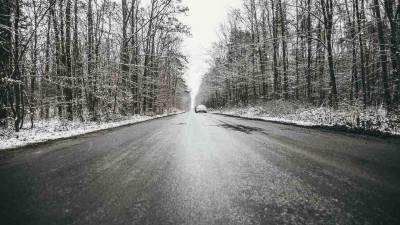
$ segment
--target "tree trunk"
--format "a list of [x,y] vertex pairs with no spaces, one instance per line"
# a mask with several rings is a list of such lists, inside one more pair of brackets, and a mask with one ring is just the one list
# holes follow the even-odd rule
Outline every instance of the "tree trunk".
[[286,24],[286,19],[284,11],[282,4],[282,0],[279,0],[280,16],[281,25],[282,45],[282,51],[283,71],[283,95],[285,100],[289,99],[288,98],[288,84],[287,67],[286,50],[287,52],[286,41],[286,29],[285,22]]
[[[266,72],[267,62],[267,45],[266,47],[267,40],[266,42],[267,37],[266,24],[265,11],[264,9],[262,16],[262,27],[263,43],[262,48],[259,49],[260,59],[260,69],[262,77],[262,92],[264,100],[264,101],[267,100],[268,96],[268,85],[266,80],[267,76]],[[260,38],[259,38],[259,42],[260,42]],[[258,35],[259,37],[260,37],[260,35]]]
[[[390,50],[391,54],[392,74],[392,78],[394,81],[393,105],[398,105],[399,101],[400,87],[400,69],[399,67],[400,63],[399,40],[398,34],[400,14],[400,2],[398,2],[397,7],[394,4],[394,0],[385,0],[384,3],[387,18],[388,17],[390,29]],[[396,8],[396,12],[392,11]]]
[[144,52],[145,53],[143,78],[143,103],[142,105],[143,109],[142,109],[144,113],[146,113],[148,109],[149,99],[149,70],[148,66],[150,65],[151,43],[152,39],[153,25],[153,19],[154,13],[156,6],[156,1],[152,0],[151,3],[150,21],[149,22],[147,35],[146,48]]
[[67,86],[65,81],[67,76],[66,69],[66,64],[65,43],[65,36],[64,31],[65,27],[64,18],[64,10],[63,12],[64,4],[64,0],[59,0],[59,10],[60,8],[59,18],[58,18],[60,22],[59,33],[60,37],[59,38],[59,52],[58,52],[60,59],[60,63],[58,67],[60,72],[59,75],[58,94],[57,98],[58,104],[58,114],[60,119],[64,118],[63,117],[64,104],[62,103],[64,99],[64,95],[65,95],[63,86]]
[[335,73],[333,59],[332,39],[333,17],[333,5],[332,0],[327,0],[325,3],[325,0],[321,0],[321,5],[323,13],[324,19],[324,24],[326,35],[326,42],[328,58],[328,61],[330,80],[331,91],[330,96],[330,106],[336,109],[338,108],[337,93],[338,95],[337,90]]
[[380,54],[380,61],[382,72],[382,79],[384,91],[384,101],[388,110],[389,111],[390,111],[394,108],[392,108],[392,103],[389,85],[388,75],[387,60],[386,49],[385,45],[386,45],[384,30],[384,25],[381,17],[379,4],[379,0],[374,0],[374,4],[373,9],[374,9],[377,22],[378,30],[378,35]]
[[12,55],[11,50],[12,32],[11,34],[12,26],[11,22],[12,8],[11,1],[7,0],[0,0],[0,24],[1,28],[0,37],[0,94],[0,126],[6,126],[7,111],[5,108],[8,104],[8,100],[12,101],[6,96],[12,94],[8,90],[11,86],[5,82],[5,79],[11,77],[11,59]]
[[312,24],[311,23],[311,0],[308,0],[307,3],[307,71],[306,69],[307,77],[307,99],[309,102],[313,102],[312,96],[311,75],[311,59],[312,55],[311,54],[312,48],[311,43],[312,45],[311,28]]
[[14,71],[12,77],[12,78],[15,82],[14,87],[15,107],[14,120],[14,127],[16,132],[19,132],[20,128],[21,119],[21,95],[20,91],[21,79],[20,71],[19,58],[19,36],[20,8],[20,2],[19,0],[15,0],[14,5],[15,3],[15,9],[14,30]]
[[31,127],[32,129],[34,125],[33,123],[35,111],[33,109],[35,106],[35,88],[37,72],[37,35],[38,23],[37,16],[38,18],[36,7],[36,1],[34,0],[31,2],[33,3],[34,21],[34,30],[32,48],[32,56],[31,54],[32,60],[31,74],[30,83],[30,100],[29,104],[30,112]]
[[74,3],[74,21],[73,42],[73,65],[72,72],[73,76],[75,79],[74,86],[76,86],[76,95],[75,97],[77,101],[77,113],[80,120],[83,121],[83,103],[82,105],[83,95],[84,82],[83,71],[83,66],[80,57],[79,47],[78,32],[78,1],[80,0],[75,0]]
[[[355,4],[357,21],[357,27],[359,44],[360,52],[361,73],[361,79],[362,85],[361,83],[363,95],[363,103],[364,109],[366,108],[367,104],[367,99],[366,80],[366,76],[365,67],[369,64],[365,64],[364,59],[364,47],[361,30],[362,21],[361,20],[361,14],[359,8],[358,0],[353,0]],[[362,7],[364,3],[364,1],[363,0],[362,3]]]
[[72,85],[73,85],[72,81],[73,79],[71,69],[72,71],[71,56],[71,50],[70,52],[71,41],[71,0],[67,0],[66,9],[66,34],[65,49],[66,67],[65,72],[67,76],[67,84],[65,88],[65,98],[67,106],[67,119],[71,121],[73,120],[73,100]]
[[275,9],[275,4],[273,0],[272,3],[272,21],[273,43],[273,88],[274,94],[273,92],[274,97],[272,98],[277,99],[279,98],[278,93],[278,76],[279,78],[278,70],[277,66],[278,68],[277,56],[278,52],[277,29],[278,26],[276,22],[277,21]]
[[135,114],[139,114],[140,112],[138,94],[139,90],[138,75],[139,69],[138,71],[137,65],[139,64],[137,55],[138,53],[137,49],[138,43],[136,43],[138,39],[137,36],[138,31],[137,30],[139,4],[136,0],[132,0],[131,7],[131,11],[133,15],[131,17],[131,52],[132,50],[131,64],[133,64],[131,75],[131,83],[132,105],[132,113]]
[[95,79],[93,73],[92,75],[93,63],[93,25],[92,4],[92,0],[88,0],[88,4],[87,19],[88,23],[87,50],[87,55],[88,65],[87,67],[88,87],[84,87],[86,88],[88,109],[89,112],[92,120],[96,120],[95,106],[94,79]]

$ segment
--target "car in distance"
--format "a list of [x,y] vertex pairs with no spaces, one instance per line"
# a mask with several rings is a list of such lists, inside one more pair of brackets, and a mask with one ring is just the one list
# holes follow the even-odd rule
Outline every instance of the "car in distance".
[[197,113],[202,112],[207,113],[207,109],[205,105],[199,105],[195,107],[195,112]]

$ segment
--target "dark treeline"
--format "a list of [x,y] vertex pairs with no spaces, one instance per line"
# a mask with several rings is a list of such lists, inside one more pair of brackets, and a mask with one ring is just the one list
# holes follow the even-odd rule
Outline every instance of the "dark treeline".
[[144,2],[137,0],[123,0],[118,4],[111,0],[0,0],[0,120],[12,121],[17,131],[21,128],[25,120],[29,119],[33,126],[35,119],[44,119],[57,117],[61,119],[97,120],[108,116],[138,114],[158,114],[172,108],[186,109],[190,104],[190,97],[185,83],[182,77],[187,59],[181,53],[182,36],[189,33],[188,28],[179,22],[178,16],[185,13],[188,9],[182,6],[179,0],[152,0]]
[[211,68],[204,78],[197,101],[206,103],[212,107],[218,107],[255,104],[277,99],[304,102],[318,106],[326,106],[337,109],[343,106],[352,106],[360,108],[384,106],[390,112],[398,111],[400,88],[400,53],[399,49],[400,35],[400,4],[399,0],[279,0],[243,0],[243,8],[239,10],[230,10],[227,24],[221,25],[221,41],[215,44],[211,54],[212,58]]

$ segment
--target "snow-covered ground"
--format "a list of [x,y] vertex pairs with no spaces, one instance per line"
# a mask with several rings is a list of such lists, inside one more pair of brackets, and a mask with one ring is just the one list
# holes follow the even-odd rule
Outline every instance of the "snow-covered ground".
[[125,118],[117,121],[107,122],[98,122],[88,121],[84,122],[78,121],[62,121],[54,119],[50,120],[38,121],[34,122],[34,128],[30,128],[31,123],[26,122],[23,129],[16,133],[11,127],[7,129],[0,128],[0,150],[9,149],[25,146],[29,144],[39,143],[62,138],[66,138],[83,134],[92,132],[126,125],[148,120],[167,116],[175,114],[183,113],[183,111],[176,110],[172,113],[154,116],[141,116],[137,115]]
[[311,107],[307,108],[289,104],[278,104],[280,103],[260,106],[237,107],[212,110],[212,112],[248,118],[253,118],[271,121],[294,124],[304,126],[340,126],[352,129],[371,131],[378,131],[391,134],[400,135],[400,116],[394,116],[388,117],[387,112],[384,108],[372,109],[348,109],[350,108],[335,110],[325,107]]

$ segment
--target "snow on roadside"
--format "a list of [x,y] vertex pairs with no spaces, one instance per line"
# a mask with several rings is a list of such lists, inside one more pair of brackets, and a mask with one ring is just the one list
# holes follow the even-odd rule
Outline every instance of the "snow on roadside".
[[28,128],[31,124],[26,122],[24,128],[19,131],[21,132],[16,132],[11,128],[5,129],[0,127],[0,150],[16,148],[25,146],[31,144],[45,142],[47,141],[76,136],[91,132],[103,130],[140,122],[157,118],[183,113],[183,111],[175,111],[174,113],[152,116],[142,116],[136,115],[119,121],[107,122],[101,122],[85,121],[87,122],[75,121],[71,122],[56,120],[57,119],[42,121],[36,121],[33,129]]
[[304,126],[342,126],[351,129],[359,129],[371,131],[379,131],[396,135],[400,135],[400,117],[394,117],[389,118],[385,109],[381,108],[377,109],[369,109],[356,111],[346,110],[332,110],[326,107],[314,108],[300,108],[293,110],[293,108],[288,109],[284,108],[278,109],[273,109],[269,106],[251,106],[247,107],[226,108],[212,111],[212,112],[242,117],[247,118],[286,123]]

